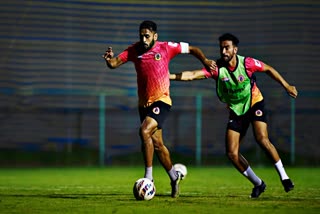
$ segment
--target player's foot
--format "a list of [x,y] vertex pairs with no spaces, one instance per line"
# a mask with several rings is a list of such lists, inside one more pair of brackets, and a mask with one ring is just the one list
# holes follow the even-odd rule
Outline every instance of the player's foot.
[[177,171],[177,175],[178,175],[177,179],[175,181],[171,181],[171,186],[172,190],[171,195],[172,198],[175,198],[179,196],[179,184],[182,179],[183,176],[181,172]]
[[285,191],[288,192],[294,189],[294,184],[290,179],[286,179],[281,181]]
[[257,198],[261,195],[260,194],[264,192],[266,188],[266,185],[263,180],[262,183],[258,186],[256,186],[252,189],[251,198]]

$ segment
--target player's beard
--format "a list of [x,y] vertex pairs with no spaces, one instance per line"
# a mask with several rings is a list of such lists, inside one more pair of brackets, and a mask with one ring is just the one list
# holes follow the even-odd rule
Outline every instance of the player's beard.
[[143,43],[143,47],[145,50],[146,51],[150,50],[154,45],[155,44],[155,40],[153,39],[150,43],[149,45],[145,43]]
[[221,55],[221,59],[223,59],[223,61],[227,63],[231,61],[234,56],[234,54],[230,55],[229,56],[227,55]]

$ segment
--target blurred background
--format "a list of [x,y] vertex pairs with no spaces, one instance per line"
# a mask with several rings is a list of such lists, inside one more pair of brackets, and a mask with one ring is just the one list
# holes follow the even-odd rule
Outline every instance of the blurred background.
[[[158,25],[159,40],[178,42],[182,41],[201,48],[208,58],[215,59],[219,57],[218,37],[225,32],[233,33],[240,39],[239,54],[256,58],[276,68],[288,82],[296,86],[299,92],[297,100],[290,99],[281,86],[265,74],[257,74],[258,85],[263,92],[269,112],[268,118],[270,139],[278,149],[283,161],[287,165],[320,166],[319,148],[320,134],[318,123],[320,119],[320,103],[319,70],[318,65],[320,46],[320,2],[308,0],[259,0],[255,1],[245,0],[185,1],[75,0],[9,0],[0,4],[0,167],[40,166],[107,166],[120,164],[131,165],[141,164],[140,143],[138,134],[139,118],[137,109],[136,74],[132,63],[128,63],[115,70],[108,69],[102,56],[108,46],[112,46],[117,55],[129,45],[138,40],[138,26],[144,20],[154,20]],[[173,161],[197,165],[224,165],[229,164],[224,152],[224,136],[228,113],[224,104],[220,103],[215,93],[215,82],[210,80],[187,82],[171,82],[171,91],[173,102],[172,112],[166,121],[163,129],[165,143],[172,153]],[[251,128],[241,149],[251,163],[263,165],[270,163],[255,142]],[[171,61],[170,67],[171,73],[201,68],[201,63],[190,55],[180,55]]]

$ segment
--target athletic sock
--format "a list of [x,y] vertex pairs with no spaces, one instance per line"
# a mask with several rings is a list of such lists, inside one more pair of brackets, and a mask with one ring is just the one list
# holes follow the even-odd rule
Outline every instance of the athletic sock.
[[253,171],[250,166],[243,172],[243,174],[244,176],[248,178],[247,179],[253,183],[255,185],[253,186],[257,186],[261,185],[262,181]]
[[150,167],[145,167],[145,173],[144,177],[150,179],[152,182],[153,180],[153,167],[152,166]]
[[168,172],[167,172],[172,182],[173,181],[174,181],[178,178],[177,173],[173,166],[172,167]]
[[286,173],[283,165],[281,160],[279,160],[276,164],[275,162],[275,167],[281,179],[282,180],[289,179],[288,175]]

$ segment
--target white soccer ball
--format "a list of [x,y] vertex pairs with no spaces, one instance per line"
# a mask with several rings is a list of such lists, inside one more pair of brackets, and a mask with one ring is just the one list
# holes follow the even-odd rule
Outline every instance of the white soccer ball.
[[187,167],[184,165],[180,163],[176,163],[178,164],[174,164],[174,166],[173,166],[175,170],[180,172],[183,176],[182,175],[182,180],[186,178],[187,174]]
[[155,195],[156,189],[154,184],[150,179],[144,178],[139,178],[134,184],[133,189],[133,193],[136,199],[139,200],[151,200]]

